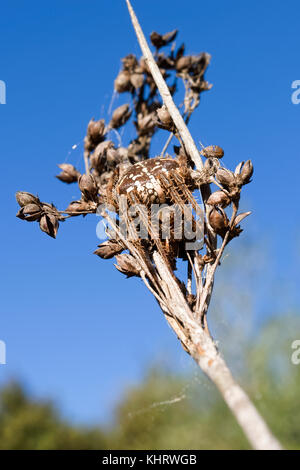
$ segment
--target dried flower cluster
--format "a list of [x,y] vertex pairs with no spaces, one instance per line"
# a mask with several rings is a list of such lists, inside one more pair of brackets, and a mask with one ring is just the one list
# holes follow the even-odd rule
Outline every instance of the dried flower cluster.
[[28,222],[37,221],[42,231],[55,239],[58,229],[59,225],[59,221],[63,221],[66,219],[58,211],[53,204],[44,203],[40,201],[38,197],[26,192],[17,191],[16,195],[16,199],[20,206],[20,209],[17,214],[17,217]]
[[[202,149],[198,152],[206,160],[201,170],[196,168],[178,132],[168,109],[161,101],[160,94],[145,58],[138,59],[135,55],[130,54],[122,59],[122,68],[114,82],[114,88],[117,93],[128,93],[130,100],[113,111],[110,121],[91,119],[88,124],[84,144],[85,173],[81,174],[73,165],[66,163],[58,165],[61,171],[57,178],[66,184],[77,183],[81,194],[80,199],[71,202],[65,211],[59,211],[52,205],[40,201],[38,197],[24,192],[17,192],[17,201],[21,207],[17,216],[23,220],[39,222],[41,230],[55,239],[60,222],[70,217],[95,213],[100,205],[107,204],[119,214],[121,210],[120,201],[125,199],[129,208],[139,205],[145,209],[139,212],[139,220],[147,229],[147,237],[139,236],[136,221],[136,212],[126,214],[127,236],[120,230],[120,218],[112,222],[105,210],[101,214],[111,222],[110,238],[99,246],[94,253],[105,260],[116,256],[116,268],[128,277],[141,276],[159,301],[163,302],[158,276],[155,271],[153,255],[157,252],[161,255],[195,315],[200,316],[203,327],[205,309],[201,303],[201,294],[206,284],[206,266],[215,268],[227,243],[241,233],[240,223],[249,213],[237,214],[242,187],[250,182],[253,170],[251,161],[241,162],[233,172],[220,165],[225,152],[221,147],[213,145]],[[162,76],[168,85],[171,95],[175,93],[179,79],[184,85],[183,117],[187,123],[199,102],[201,93],[211,88],[204,76],[211,57],[206,53],[195,55],[185,55],[185,46],[175,47],[177,29],[163,35],[153,31],[150,38],[155,50],[154,58]],[[167,131],[169,138],[161,155],[149,159],[152,137],[159,128]],[[113,139],[120,128],[131,120],[133,121],[137,134],[126,147],[116,144]],[[175,276],[177,258],[188,262],[188,280],[184,282]],[[186,242],[197,242],[197,229],[201,225],[203,237],[203,253],[199,249],[187,250]],[[199,221],[199,206],[193,194],[196,189],[201,190],[206,217]],[[191,224],[189,234],[184,233],[184,220],[178,219],[176,210],[189,216]],[[178,137],[179,145],[174,147],[174,156],[164,155],[172,136]],[[150,217],[153,204],[163,204],[158,213],[156,226]],[[197,293],[193,294],[191,287],[191,272],[194,273]],[[211,184],[217,185],[217,190],[211,194]],[[228,215],[228,207],[232,207],[232,216]]]
[[[56,216],[58,220],[63,220],[68,217],[95,213],[99,204],[107,201],[107,188],[111,192],[112,185],[130,168],[135,164],[149,158],[149,153],[152,138],[158,127],[176,133],[176,130],[168,112],[161,102],[160,95],[144,58],[138,60],[135,55],[130,54],[122,59],[122,68],[115,80],[114,87],[117,93],[129,93],[130,103],[122,105],[115,109],[108,124],[102,119],[97,121],[91,119],[87,127],[87,132],[84,142],[84,153],[86,164],[86,173],[82,175],[73,165],[66,163],[58,165],[62,172],[56,177],[67,184],[78,183],[81,194],[81,199],[71,202],[65,211],[60,212],[66,216]],[[184,81],[190,83],[190,89],[186,94],[192,91],[198,104],[201,91],[211,88],[204,78],[204,74],[210,59],[209,54],[203,53],[198,56],[184,56],[185,46],[181,45],[176,52],[174,41],[177,35],[177,30],[161,35],[153,31],[151,40],[156,49],[156,61],[165,79],[172,79],[169,89],[175,94],[178,77],[182,77]],[[136,136],[127,147],[117,146],[110,138],[112,129],[116,130],[125,125],[132,117],[136,131]],[[36,216],[28,213],[21,209],[17,216],[28,221],[40,221],[39,210]],[[55,238],[59,224],[55,223],[55,230],[44,231]],[[172,44],[167,53],[161,52],[162,48]],[[194,107],[185,109],[186,116],[191,114]],[[39,200],[32,195],[32,200]],[[191,85],[197,82],[198,86]],[[45,226],[42,222],[41,228]]]

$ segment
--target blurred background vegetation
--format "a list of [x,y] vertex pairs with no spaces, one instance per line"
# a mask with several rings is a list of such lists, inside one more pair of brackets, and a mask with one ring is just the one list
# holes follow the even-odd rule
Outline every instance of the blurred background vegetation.
[[[65,421],[52,403],[48,401],[34,401],[20,383],[11,383],[2,388],[0,395],[0,449],[246,449],[250,447],[235,421],[217,393],[202,375],[181,376],[154,366],[146,374],[143,382],[136,386],[129,387],[116,408],[114,421],[107,426],[90,428],[75,426]],[[286,329],[283,320],[273,320],[266,324],[254,346],[246,352],[247,361],[244,376],[239,377],[273,431],[287,449],[300,449],[300,412],[299,401],[300,379],[300,366],[292,365],[290,359],[286,353],[290,346],[288,334],[280,335]],[[299,318],[290,316],[288,320],[289,326],[299,328]],[[274,338],[277,345],[275,354],[271,354],[270,344],[274,344]]]
[[[249,445],[215,388],[204,376],[192,362],[189,370],[181,371],[179,365],[158,361],[145,369],[144,378],[139,384],[128,384],[127,390],[122,390],[110,422],[92,427],[77,425],[66,419],[63,412],[50,401],[33,398],[25,386],[18,381],[6,383],[0,391],[0,449],[224,449],[248,449]],[[275,434],[287,449],[300,449],[300,408],[299,404],[300,376],[300,367],[291,363],[292,342],[300,337],[300,322],[299,309],[293,305],[292,295],[283,279],[267,274],[273,268],[265,249],[260,249],[257,244],[243,243],[239,246],[238,258],[226,257],[216,287],[215,297],[211,306],[210,317],[211,328],[221,350],[234,373],[249,394]],[[261,293],[259,292],[257,278],[263,272]],[[280,288],[284,293],[284,303],[278,294]],[[243,269],[236,269],[242,263]]]
[[[180,365],[171,360],[158,361],[145,367],[144,379],[137,384],[128,384],[127,389],[120,391],[119,401],[114,410],[112,419],[105,424],[89,426],[79,425],[66,418],[64,411],[48,398],[34,398],[25,384],[17,380],[6,383],[0,389],[0,449],[104,449],[249,449],[249,444],[215,388],[192,362],[190,370],[182,372]],[[299,293],[297,283],[299,256],[299,242],[295,251],[294,266],[290,266],[289,271],[281,270],[280,257],[272,254],[275,250],[271,240],[256,232],[252,225],[252,234],[246,239],[241,238],[235,241],[235,247],[225,256],[218,274],[213,298],[208,317],[211,330],[218,343],[219,348],[233,372],[266,420],[273,432],[287,449],[300,449],[300,365],[294,365],[291,361],[293,340],[300,339]],[[247,210],[247,201],[243,202],[242,210]],[[132,284],[129,289],[136,288]]]

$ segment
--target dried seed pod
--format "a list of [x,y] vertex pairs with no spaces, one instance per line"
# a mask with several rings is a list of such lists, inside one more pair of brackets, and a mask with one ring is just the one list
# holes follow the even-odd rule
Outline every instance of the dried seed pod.
[[191,66],[192,62],[192,57],[190,56],[183,56],[185,57],[180,57],[176,62],[176,71],[180,73],[185,72],[183,71],[188,71]]
[[119,158],[121,162],[126,162],[128,159],[128,148],[124,147],[120,147],[116,150],[118,151]]
[[87,131],[87,135],[94,144],[98,144],[104,140],[105,126],[105,122],[102,118],[102,120],[95,121],[94,119],[91,119],[88,125]]
[[120,158],[117,149],[115,149],[113,141],[105,141],[101,143],[97,146],[95,150],[90,157],[91,165],[92,168],[96,169],[99,174],[101,174],[107,170],[107,166],[111,167],[115,167],[119,162]]
[[97,204],[93,202],[89,201],[90,202],[79,200],[77,201],[72,201],[69,205],[66,210],[67,213],[73,213],[76,215],[81,215],[76,213],[92,212],[96,212]]
[[135,125],[140,136],[151,134],[154,130],[156,126],[156,124],[154,120],[154,113],[151,113],[143,117],[141,114],[138,115],[137,122],[135,122]]
[[96,182],[94,177],[90,174],[85,174],[81,175],[78,181],[79,187],[84,196],[89,200],[94,198],[97,194],[98,190]]
[[165,45],[165,44],[162,38],[162,35],[161,35],[154,31],[154,32],[151,33],[150,36],[151,43],[158,49]]
[[241,226],[234,226],[230,231],[230,233],[226,244],[227,244],[233,239],[239,236],[243,231],[244,230],[239,227]]
[[200,154],[206,158],[216,158],[221,159],[224,155],[224,151],[220,146],[214,145],[209,145],[211,146],[204,147],[200,152]]
[[133,73],[130,78],[130,81],[134,88],[137,89],[141,88],[143,85],[144,81],[144,77],[143,73]]
[[106,158],[108,149],[114,147],[114,143],[110,140],[106,140],[97,145],[97,146],[94,151],[90,157],[91,167],[95,169],[100,173],[105,169],[106,162]]
[[120,72],[114,82],[114,88],[116,92],[121,93],[126,92],[131,90],[131,76],[129,72],[124,70]]
[[229,221],[225,213],[221,210],[215,207],[210,211],[208,219],[209,223],[213,229],[216,233],[222,236],[224,235],[224,229],[228,228]]
[[250,212],[252,211],[248,211],[248,212],[241,213],[236,216],[234,220],[234,226],[236,226],[243,220],[252,213]]
[[236,180],[235,181],[235,176],[231,171],[224,168],[219,168],[216,174],[216,178],[219,183],[224,186],[230,186],[234,184]]
[[117,108],[113,113],[112,118],[110,122],[110,127],[116,129],[117,129],[126,123],[130,117],[132,113],[132,112],[129,108],[129,104],[124,104]]
[[243,161],[239,163],[236,167],[234,172],[235,176],[239,175],[242,167],[243,167],[244,163],[244,161]]
[[253,174],[254,168],[253,170],[253,165],[250,159],[249,161],[248,159],[242,167],[240,174],[240,175],[242,182],[243,185],[247,184],[251,182],[251,178]]
[[17,191],[15,196],[17,201],[21,208],[22,207],[31,204],[39,204],[40,202],[39,198],[35,196],[30,193],[22,191]]
[[120,161],[118,150],[113,147],[108,148],[106,154],[106,161],[109,168],[113,168],[117,166]]
[[45,214],[41,217],[40,222],[40,229],[48,235],[53,238],[56,238],[57,232],[59,227],[59,223],[57,218],[54,215],[50,214]]
[[124,250],[124,246],[119,242],[115,240],[109,240],[99,245],[97,250],[93,253],[103,259],[109,259],[119,254]]
[[178,61],[182,56],[183,58],[183,56],[185,52],[185,47],[184,42],[178,49],[176,53],[175,60]]
[[61,214],[53,204],[43,203],[42,202],[41,207],[43,214],[52,215],[56,217],[58,221],[59,220],[65,220],[65,217],[61,215]]
[[138,62],[136,57],[134,54],[130,54],[121,59],[123,60],[122,61],[124,70],[129,70],[127,71],[133,72],[137,66],[138,64]]
[[134,276],[140,276],[140,273],[141,269],[138,263],[132,255],[126,254],[121,254],[116,256],[116,259],[118,264],[115,264],[115,266],[121,273],[125,274],[128,278]]
[[172,131],[174,130],[174,124],[172,119],[165,105],[161,106],[163,107],[157,109],[156,111],[159,121],[158,125],[163,128],[171,132]]
[[59,175],[55,175],[59,180],[68,184],[72,183],[77,182],[78,178],[79,178],[80,174],[73,165],[64,163],[63,164],[59,164],[58,166],[62,171]]
[[113,141],[109,140],[107,140],[99,144],[98,145],[96,148],[94,153],[98,153],[101,156],[105,156],[106,152],[108,149],[109,148],[114,146],[114,145]]
[[90,162],[91,168],[96,169],[99,174],[104,170],[105,166],[105,160],[102,155],[98,152],[97,151],[97,146],[95,150],[90,156]]
[[211,176],[214,176],[217,172],[220,167],[220,163],[218,159],[213,157],[208,157],[210,158],[207,158],[204,164],[204,168],[207,174]]
[[217,205],[223,208],[227,207],[231,202],[231,200],[229,196],[223,191],[219,190],[221,191],[216,191],[212,193],[209,197],[207,201],[207,204],[215,206],[216,205]]
[[24,206],[18,211],[17,216],[19,218],[22,220],[25,220],[30,222],[39,220],[41,218],[42,212],[41,206],[39,204],[31,203]]
[[176,38],[178,31],[176,28],[175,30],[173,30],[164,34],[163,36],[163,40],[167,43],[165,44],[172,42]]
[[178,30],[174,30],[163,35],[162,35],[156,32],[155,31],[151,33],[150,38],[150,39],[155,48],[158,49],[168,44],[174,40],[177,34]]

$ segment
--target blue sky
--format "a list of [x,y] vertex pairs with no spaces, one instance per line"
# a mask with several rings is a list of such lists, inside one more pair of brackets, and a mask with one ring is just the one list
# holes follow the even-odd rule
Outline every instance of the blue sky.
[[[186,368],[189,363],[152,298],[137,280],[125,280],[112,266],[112,262],[100,260],[92,254],[97,244],[96,217],[70,220],[61,226],[57,240],[53,240],[41,233],[36,224],[27,224],[15,218],[17,207],[14,197],[15,190],[25,190],[39,194],[42,200],[54,203],[61,208],[78,195],[75,186],[67,187],[54,178],[57,163],[68,161],[82,169],[82,143],[87,123],[92,116],[107,118],[113,90],[112,83],[120,68],[120,58],[129,53],[141,54],[123,0],[101,1],[35,1],[2,3],[0,19],[0,77],[7,85],[7,105],[0,105],[0,154],[2,159],[1,188],[2,199],[0,337],[7,345],[7,366],[0,366],[0,383],[17,376],[26,382],[35,396],[53,396],[67,416],[77,421],[92,422],[107,418],[126,384],[139,380],[147,363],[169,359]],[[206,77],[213,85],[212,90],[204,94],[200,106],[192,119],[190,129],[197,142],[221,145],[225,150],[224,162],[230,169],[242,160],[252,158],[255,169],[255,179],[245,190],[245,209],[253,210],[252,218],[247,221],[247,228],[271,256],[274,279],[280,283],[292,277],[292,291],[296,285],[300,248],[298,229],[299,200],[298,196],[300,105],[291,104],[292,82],[300,78],[299,53],[299,26],[300,4],[295,1],[282,2],[265,0],[261,2],[175,0],[153,1],[134,0],[133,4],[146,34],[154,30],[165,32],[177,27],[189,53],[208,51],[213,57]],[[257,288],[262,288],[263,274],[257,281]],[[238,240],[235,244],[237,251],[243,242]],[[79,147],[70,153],[71,147],[79,143]],[[115,107],[123,101],[117,98],[114,102]]]

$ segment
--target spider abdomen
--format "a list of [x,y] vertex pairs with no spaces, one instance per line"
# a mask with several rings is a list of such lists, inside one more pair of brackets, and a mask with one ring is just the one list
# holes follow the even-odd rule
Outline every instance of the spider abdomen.
[[161,177],[165,177],[169,181],[171,173],[175,171],[179,173],[179,164],[175,159],[158,157],[137,163],[127,170],[118,183],[116,187],[116,191],[119,196],[124,195],[128,197],[137,195],[139,202],[146,205],[156,203],[164,203],[166,200],[166,194],[160,180]]

